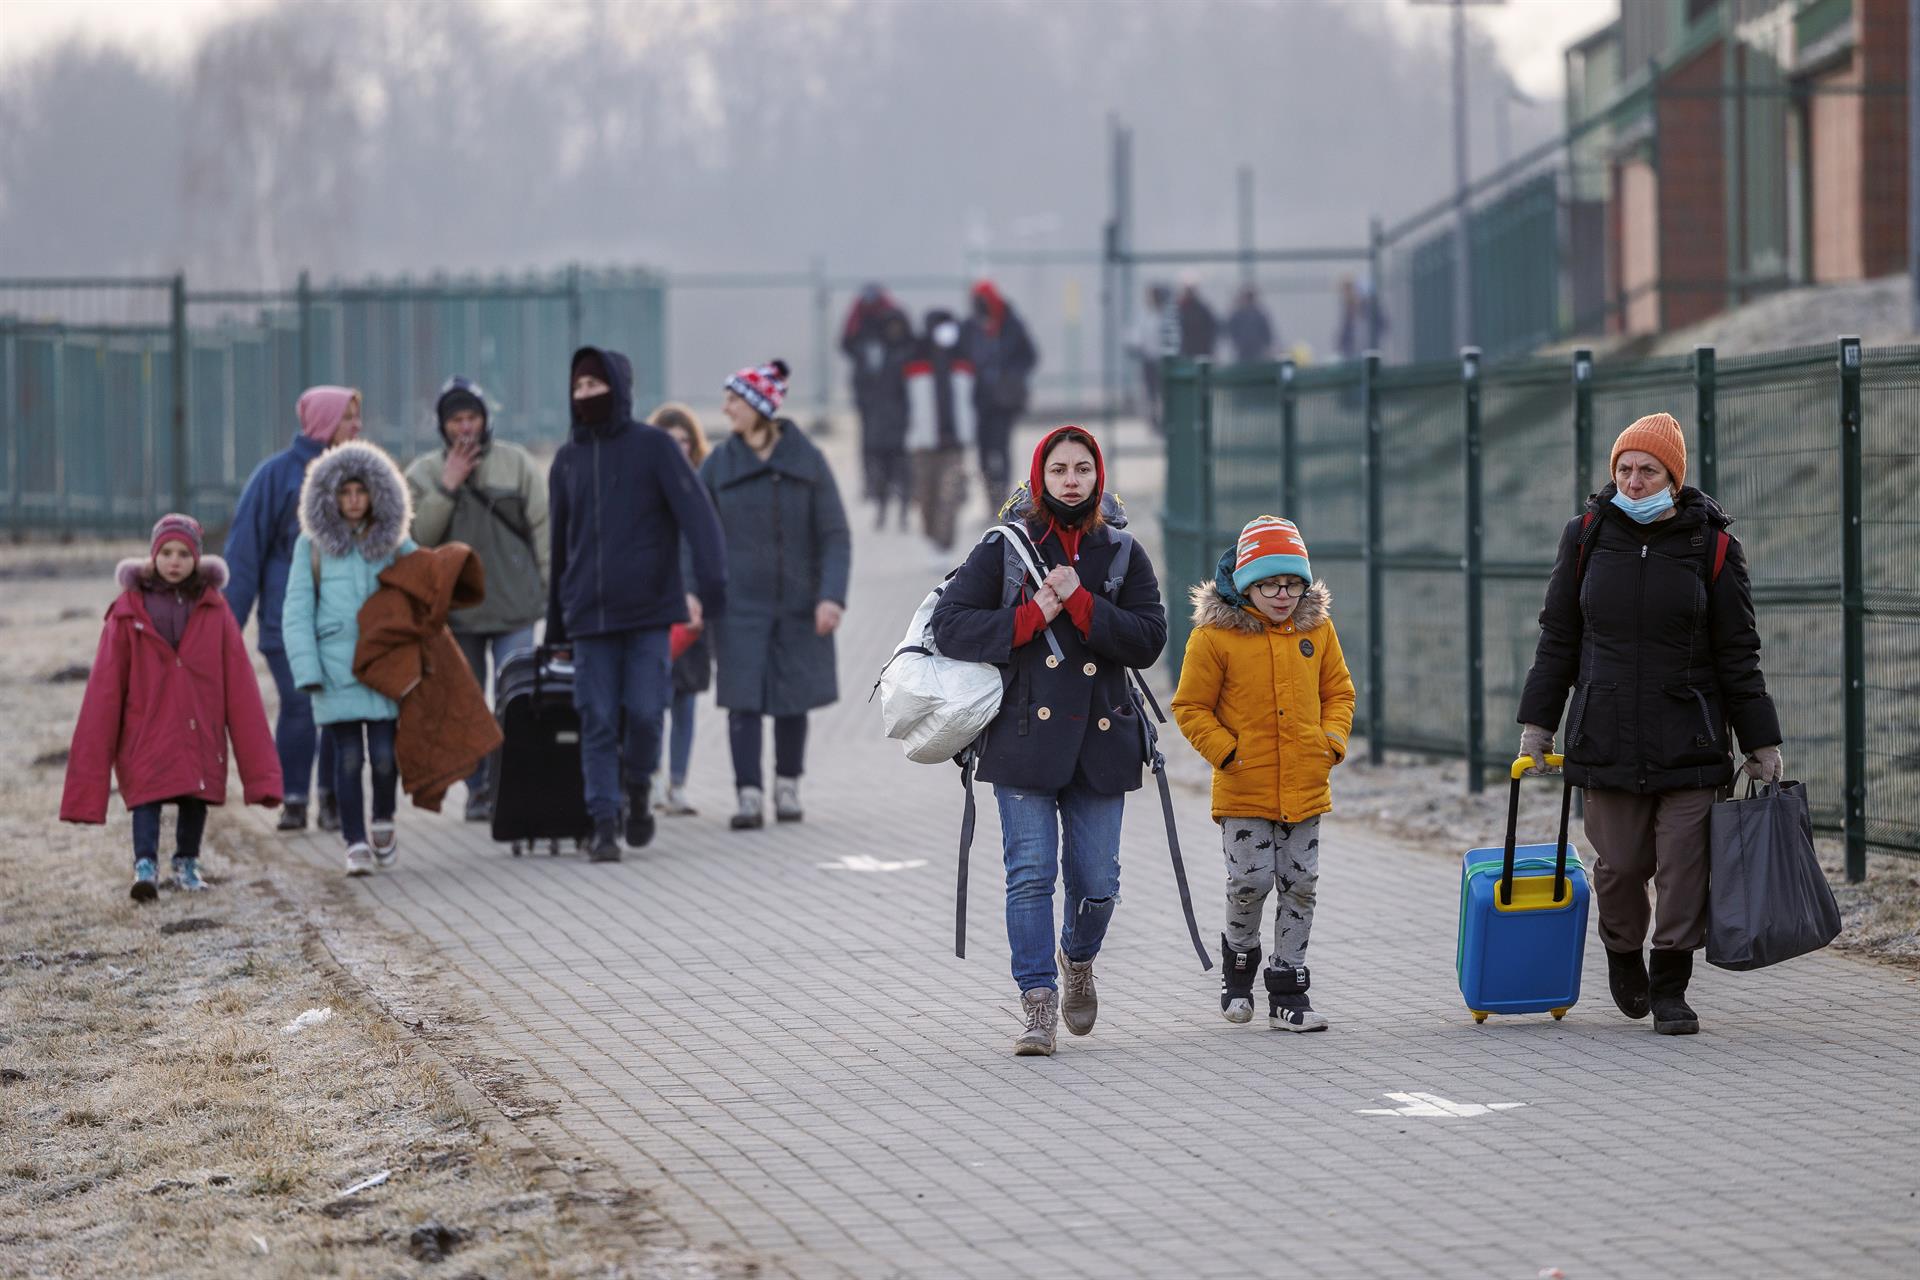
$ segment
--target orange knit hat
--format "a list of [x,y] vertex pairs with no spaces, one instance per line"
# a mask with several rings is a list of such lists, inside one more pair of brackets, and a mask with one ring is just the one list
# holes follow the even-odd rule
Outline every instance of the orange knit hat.
[[1675,484],[1685,484],[1687,452],[1683,430],[1678,422],[1669,414],[1661,412],[1645,416],[1635,421],[1618,436],[1612,448],[1609,471],[1616,469],[1620,456],[1627,451],[1645,452],[1660,461],[1667,470]]

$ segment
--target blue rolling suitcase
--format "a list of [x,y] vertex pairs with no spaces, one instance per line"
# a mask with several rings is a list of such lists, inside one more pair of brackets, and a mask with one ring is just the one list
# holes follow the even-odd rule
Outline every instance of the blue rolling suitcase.
[[[1524,756],[1513,764],[1505,846],[1470,850],[1463,856],[1457,962],[1460,991],[1477,1024],[1489,1015],[1549,1012],[1558,1020],[1578,1001],[1589,906],[1589,885],[1579,858],[1568,839],[1572,784],[1564,783],[1557,844],[1515,845],[1521,778],[1531,761]],[[1563,765],[1561,756],[1548,756],[1551,766]]]

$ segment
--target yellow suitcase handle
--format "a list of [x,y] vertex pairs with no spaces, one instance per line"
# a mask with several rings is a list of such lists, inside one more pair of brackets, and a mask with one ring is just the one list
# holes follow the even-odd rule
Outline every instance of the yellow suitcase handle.
[[[1511,766],[1510,775],[1512,779],[1518,780],[1524,776],[1527,770],[1533,767],[1533,757],[1525,755],[1519,755]],[[1549,768],[1558,768],[1563,766],[1565,762],[1565,755],[1549,753],[1544,758]]]

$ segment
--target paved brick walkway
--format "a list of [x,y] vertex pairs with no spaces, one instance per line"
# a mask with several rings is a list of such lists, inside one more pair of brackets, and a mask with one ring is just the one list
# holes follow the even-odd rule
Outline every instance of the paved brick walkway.
[[[1705,1033],[1671,1040],[1612,1011],[1597,942],[1590,944],[1585,998],[1564,1023],[1525,1017],[1472,1025],[1452,981],[1457,863],[1336,820],[1328,825],[1314,954],[1317,1003],[1335,1022],[1328,1034],[1300,1036],[1226,1024],[1184,938],[1152,793],[1128,804],[1122,903],[1102,959],[1100,1026],[1047,1061],[1009,1056],[1018,1023],[1001,920],[997,825],[986,790],[976,851],[969,960],[952,957],[953,847],[961,798],[954,770],[907,764],[879,734],[865,692],[929,576],[916,539],[863,535],[842,657],[843,703],[815,718],[804,824],[737,836],[724,828],[731,789],[722,718],[704,707],[692,789],[701,817],[663,821],[655,846],[617,866],[509,854],[456,821],[403,811],[403,865],[362,885],[384,921],[433,943],[489,1018],[480,1036],[559,1106],[554,1122],[651,1190],[687,1245],[735,1247],[792,1276],[1532,1276],[1555,1265],[1571,1276],[1911,1276],[1920,1272],[1920,989],[1911,975],[1828,955],[1744,977],[1705,969],[1695,985]],[[1218,932],[1218,841],[1198,794],[1177,796],[1204,929]],[[306,856],[333,862],[337,846],[314,835],[293,843]]]

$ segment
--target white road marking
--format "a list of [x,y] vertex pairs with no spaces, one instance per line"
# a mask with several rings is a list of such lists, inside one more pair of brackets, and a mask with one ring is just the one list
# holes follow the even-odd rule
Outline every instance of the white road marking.
[[835,861],[816,864],[822,869],[862,872],[891,872],[918,868],[927,865],[927,861],[923,859],[896,861],[881,860],[867,855],[852,854]]
[[1457,1103],[1426,1092],[1389,1092],[1383,1096],[1403,1105],[1394,1108],[1357,1110],[1355,1114],[1424,1117],[1471,1117],[1524,1107],[1526,1103],[1499,1102],[1482,1104],[1476,1103]]

